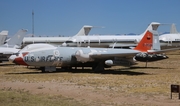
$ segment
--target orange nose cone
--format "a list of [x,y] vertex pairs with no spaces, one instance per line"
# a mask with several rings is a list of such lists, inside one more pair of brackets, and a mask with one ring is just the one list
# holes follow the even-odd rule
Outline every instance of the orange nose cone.
[[14,59],[14,63],[21,65],[29,66],[28,65],[28,63],[27,65],[21,57],[19,57]]

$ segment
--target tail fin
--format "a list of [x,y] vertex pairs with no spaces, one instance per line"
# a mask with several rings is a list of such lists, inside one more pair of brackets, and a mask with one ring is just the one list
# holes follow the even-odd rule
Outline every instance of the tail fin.
[[149,51],[152,47],[153,39],[153,34],[149,31],[147,31],[141,40],[138,44],[134,49],[134,50],[138,50],[142,52],[147,52],[148,49]]
[[138,44],[138,45],[133,49],[138,50],[142,52],[151,52],[152,49],[152,51],[156,50],[160,50],[161,48],[160,49],[159,35],[157,31],[151,30],[152,31],[147,31],[141,40]]
[[77,36],[83,36],[88,35],[90,31],[93,26],[90,26],[84,25],[76,35]]
[[158,28],[160,24],[161,23],[155,22],[151,22],[147,28],[144,33],[141,34],[142,37],[147,31],[152,30],[156,31]]
[[21,46],[21,42],[22,44],[23,38],[24,38],[27,31],[27,30],[22,29],[20,30],[13,36],[12,36],[10,40],[6,42],[8,43],[4,44],[9,47],[18,48],[22,47]]
[[171,27],[170,34],[177,34],[178,32],[174,23],[173,23]]
[[6,30],[0,32],[0,45],[3,45],[8,34],[8,31],[4,31]]

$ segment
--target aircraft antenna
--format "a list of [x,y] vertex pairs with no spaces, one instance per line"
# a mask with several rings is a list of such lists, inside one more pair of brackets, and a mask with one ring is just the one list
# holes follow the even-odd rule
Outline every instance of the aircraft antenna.
[[34,11],[32,9],[32,37],[34,37]]

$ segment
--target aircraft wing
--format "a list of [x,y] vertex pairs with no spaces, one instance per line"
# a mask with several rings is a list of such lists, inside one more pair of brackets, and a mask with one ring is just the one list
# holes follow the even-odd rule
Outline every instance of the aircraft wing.
[[14,53],[15,52],[6,51],[8,52],[4,51],[6,52],[1,52],[0,54],[1,54],[5,55],[10,54],[10,55]]
[[98,54],[94,53],[96,54],[91,54],[90,57],[96,59],[100,59],[104,58],[104,59],[118,57],[127,57],[125,58],[131,57],[131,58],[137,54],[137,53],[141,53],[137,51],[138,52],[124,53],[115,52],[109,53],[96,53]]
[[8,57],[9,57],[14,53],[12,52],[0,52],[0,63],[3,61],[8,61]]
[[88,52],[82,49],[83,50],[77,50],[74,56],[76,57],[77,61],[82,62],[92,61],[101,60],[105,60],[103,61],[110,59],[121,58],[130,59],[131,57],[131,61],[133,57],[138,53],[140,53],[140,51],[129,49],[91,49],[91,52]]
[[10,48],[0,47],[0,56],[9,56],[13,54],[14,53],[18,52],[20,49]]

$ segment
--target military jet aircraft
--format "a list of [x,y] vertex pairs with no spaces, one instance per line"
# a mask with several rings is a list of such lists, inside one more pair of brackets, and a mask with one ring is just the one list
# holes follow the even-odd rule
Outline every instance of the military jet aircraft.
[[[48,44],[31,44],[25,47],[17,53],[13,55],[8,59],[13,62],[20,65],[31,66],[35,66],[42,67],[42,72],[52,71],[56,71],[56,67],[60,67],[64,69],[75,67],[92,67],[92,70],[96,71],[100,71],[104,70],[104,68],[118,65],[129,66],[136,64],[135,60],[146,61],[155,61],[169,58],[165,55],[162,55],[158,53],[161,52],[160,48],[159,37],[157,31],[147,31],[143,37],[140,42],[135,48],[131,49],[121,49],[105,48],[101,48],[79,47],[56,47],[52,45]],[[157,53],[159,54],[154,54]]]
[[0,46],[0,62],[4,61],[8,61],[9,56],[10,56],[14,53],[16,53],[20,50],[22,41],[27,31],[27,30],[22,29],[20,30],[13,36],[3,45]]

